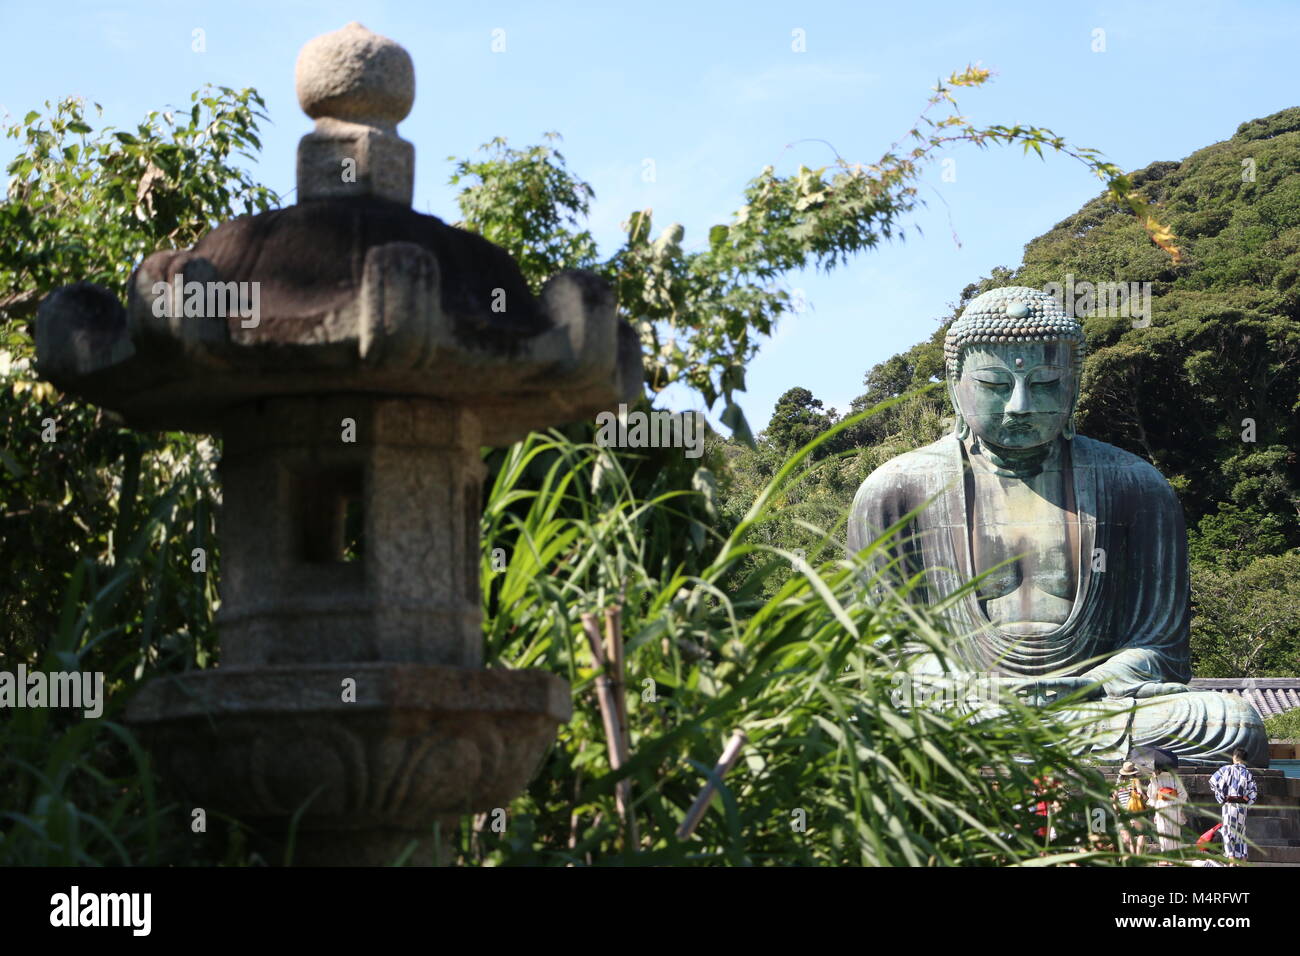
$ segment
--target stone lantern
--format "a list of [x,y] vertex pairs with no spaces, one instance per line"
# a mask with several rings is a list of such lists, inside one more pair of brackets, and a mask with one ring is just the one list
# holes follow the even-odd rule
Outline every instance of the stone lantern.
[[545,671],[483,668],[479,577],[482,447],[509,444],[536,428],[591,417],[639,393],[642,369],[635,333],[616,318],[612,295],[602,280],[580,271],[557,275],[534,298],[510,256],[487,240],[411,210],[414,148],[395,131],[414,103],[414,67],[404,48],[354,23],[308,42],[298,58],[295,83],[301,107],[317,124],[299,143],[297,204],[222,224],[188,251],[154,252],[133,273],[125,309],[106,289],[83,283],[57,290],[41,306],[36,329],[39,369],[56,386],[121,414],[132,427],[220,433],[221,666],[146,684],[127,712],[161,768],[199,806],[228,812],[282,842],[296,813],[295,863],[364,865],[446,860],[447,825],[460,815],[502,807],[523,788],[571,711],[567,683]]

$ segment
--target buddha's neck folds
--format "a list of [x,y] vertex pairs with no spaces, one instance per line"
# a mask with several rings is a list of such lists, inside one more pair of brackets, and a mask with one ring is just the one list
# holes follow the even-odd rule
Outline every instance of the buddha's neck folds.
[[1059,441],[1055,439],[1042,445],[1025,449],[1012,449],[994,445],[976,438],[972,435],[963,442],[970,460],[974,462],[981,460],[996,474],[1002,477],[1015,477],[1025,481],[1041,473],[1049,463],[1056,459]]

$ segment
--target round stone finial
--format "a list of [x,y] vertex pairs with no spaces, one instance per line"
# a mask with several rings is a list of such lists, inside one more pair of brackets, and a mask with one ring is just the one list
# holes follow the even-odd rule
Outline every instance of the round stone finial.
[[411,58],[405,49],[393,40],[373,33],[355,21],[339,30],[316,37],[306,43],[298,56],[295,72],[296,91],[301,108],[313,120],[326,117],[390,129],[408,115],[414,100],[414,70]]

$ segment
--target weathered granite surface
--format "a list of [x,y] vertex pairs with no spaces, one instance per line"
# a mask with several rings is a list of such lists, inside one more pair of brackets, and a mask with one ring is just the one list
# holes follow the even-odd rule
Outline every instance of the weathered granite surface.
[[[395,132],[415,96],[412,62],[401,46],[353,24],[306,44],[297,66],[298,98],[317,126],[300,144],[298,204],[221,224],[191,250],[155,252],[134,271],[125,308],[105,289],[84,282],[54,292],[40,307],[36,330],[39,369],[60,388],[121,413],[131,426],[220,433],[221,667],[154,681],[140,690],[127,712],[169,778],[200,806],[222,810],[253,823],[277,855],[297,814],[297,862],[383,865],[415,846],[412,863],[447,859],[448,825],[460,815],[502,807],[525,785],[571,711],[567,683],[547,672],[483,669],[479,582],[482,446],[512,442],[533,429],[593,416],[639,394],[643,371],[635,333],[615,316],[613,296],[602,279],[576,271],[553,277],[535,299],[510,256],[482,238],[409,209],[414,151]],[[360,537],[353,550],[344,546],[349,528]]]
[[[133,427],[220,431],[223,412],[269,394],[360,393],[471,402],[480,410],[485,444],[507,444],[540,427],[587,417],[634,397],[642,385],[639,346],[634,330],[616,318],[612,293],[601,279],[579,271],[557,275],[534,300],[510,256],[478,236],[375,197],[308,203],[238,219],[218,227],[191,251],[154,253],[135,272],[125,310],[107,291],[83,283],[57,290],[42,305],[36,328],[40,372],[59,387],[123,414]],[[188,282],[258,282],[261,315],[255,328],[238,315],[164,318],[155,314],[153,287],[179,274]]]
[[[414,66],[408,53],[399,45],[352,22],[340,30],[310,40],[301,51],[295,69],[296,90],[302,110],[316,121],[316,129],[301,139],[296,163],[300,202],[326,198],[344,198],[366,193],[409,205],[413,194],[414,146],[397,135],[396,125],[409,114],[415,95]],[[355,164],[350,177],[339,175],[345,160]]]

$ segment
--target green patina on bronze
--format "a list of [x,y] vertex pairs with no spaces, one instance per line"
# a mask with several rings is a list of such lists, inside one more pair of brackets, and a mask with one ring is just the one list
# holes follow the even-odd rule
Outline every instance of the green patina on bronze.
[[[1231,695],[1190,691],[1188,566],[1183,511],[1172,488],[1149,462],[1111,445],[1075,435],[1073,421],[1083,354],[1083,331],[1045,291],[1010,286],[987,292],[972,301],[945,337],[948,383],[957,415],[956,432],[932,444],[897,457],[870,474],[855,497],[848,530],[848,547],[855,553],[914,509],[920,509],[881,561],[899,557],[898,573],[923,574],[919,597],[934,602],[954,594],[974,580],[975,586],[943,612],[957,638],[946,672],[981,673],[1038,701],[1077,694],[1070,711],[1092,719],[1092,732],[1078,739],[1099,758],[1115,759],[1134,746],[1159,746],[1191,762],[1220,760],[1241,745],[1255,765],[1267,764],[1267,737],[1260,717],[1245,700]],[[911,662],[911,671],[936,676],[943,668],[932,654]]]

